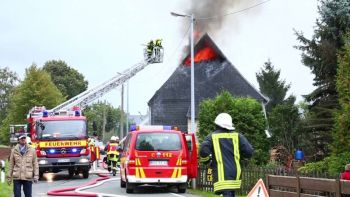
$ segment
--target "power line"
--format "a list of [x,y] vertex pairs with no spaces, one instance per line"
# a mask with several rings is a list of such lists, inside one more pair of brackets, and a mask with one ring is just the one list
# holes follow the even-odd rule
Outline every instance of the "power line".
[[251,9],[266,3],[272,0],[267,0],[262,2],[261,2],[252,6],[245,8],[244,9],[233,12],[228,13],[221,15],[212,16],[208,17],[204,17],[196,18],[196,20],[204,20],[215,19],[228,16],[231,15],[237,14],[238,13],[243,12],[247,10]]

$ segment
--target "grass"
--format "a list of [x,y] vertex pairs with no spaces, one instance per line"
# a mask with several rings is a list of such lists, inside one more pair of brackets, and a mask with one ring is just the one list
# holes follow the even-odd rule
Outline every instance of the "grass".
[[[197,195],[204,197],[220,197],[220,195],[216,195],[212,192],[208,192],[200,190],[189,189],[188,192],[192,194]],[[245,196],[235,195],[235,197],[243,197]]]
[[5,169],[5,181],[4,183],[0,183],[0,197],[7,197],[12,195],[13,186],[12,184],[10,185],[7,184],[6,175],[7,175],[8,167],[8,163],[6,160]]

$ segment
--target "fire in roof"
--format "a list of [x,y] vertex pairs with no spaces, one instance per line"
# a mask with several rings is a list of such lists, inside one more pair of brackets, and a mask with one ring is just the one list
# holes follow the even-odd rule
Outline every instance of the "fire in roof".
[[[199,63],[205,61],[210,61],[221,60],[223,59],[220,51],[218,51],[217,47],[213,45],[211,40],[207,34],[205,34],[198,42],[195,47],[194,52],[195,52],[194,57],[194,63]],[[183,64],[186,66],[190,66],[191,64],[191,59],[190,54],[184,59]]]

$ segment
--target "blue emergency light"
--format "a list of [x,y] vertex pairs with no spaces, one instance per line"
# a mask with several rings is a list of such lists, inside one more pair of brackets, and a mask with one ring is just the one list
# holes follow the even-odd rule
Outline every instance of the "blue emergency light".
[[74,147],[72,150],[73,153],[76,153],[77,151],[76,147],[75,149]]
[[80,116],[80,111],[78,110],[75,111],[75,116]]
[[163,126],[163,130],[171,130],[172,128],[172,126]]
[[136,125],[130,125],[130,131],[134,131],[138,128],[137,127]]
[[55,153],[55,149],[51,149],[48,151],[52,154]]
[[48,117],[48,111],[43,111],[43,117]]

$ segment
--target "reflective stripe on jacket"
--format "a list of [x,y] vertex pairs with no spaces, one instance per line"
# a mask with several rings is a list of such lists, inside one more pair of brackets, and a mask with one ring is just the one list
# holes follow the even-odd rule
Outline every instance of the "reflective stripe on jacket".
[[[241,170],[240,161],[241,157],[251,158],[253,152],[253,148],[244,136],[240,134],[235,132],[231,132],[227,130],[218,130],[213,133],[208,135],[202,143],[200,150],[200,162],[207,162],[212,159],[213,174],[214,192],[218,194],[222,193],[222,191],[239,189],[241,186]],[[211,154],[212,158],[209,158]]]
[[112,154],[119,155],[119,153],[117,149],[119,144],[117,143],[110,143],[108,148],[107,155]]

